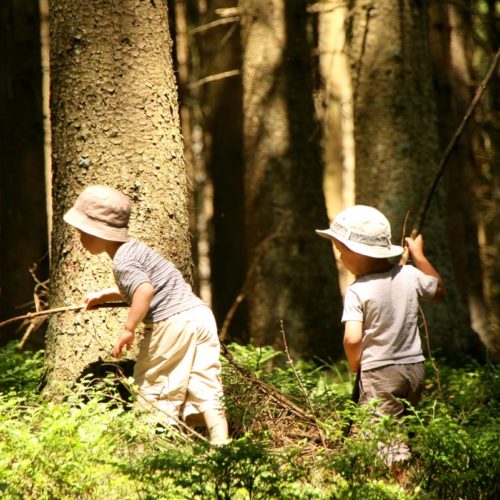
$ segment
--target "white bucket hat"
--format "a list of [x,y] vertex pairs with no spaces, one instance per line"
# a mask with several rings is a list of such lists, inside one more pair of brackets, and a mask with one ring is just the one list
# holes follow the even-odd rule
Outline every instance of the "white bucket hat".
[[333,221],[329,229],[316,231],[321,237],[337,240],[345,245],[351,250],[359,254],[376,258],[383,258],[394,257],[402,254],[404,250],[403,247],[391,244],[391,229],[390,224],[386,217],[379,211],[375,208],[363,205],[356,205],[346,209],[338,214]]
[[131,209],[131,203],[129,199],[126,195],[115,189],[107,186],[95,185],[86,188],[78,197],[74,205],[69,211],[64,214],[63,218],[65,222],[88,234],[110,241],[125,242],[130,240],[128,233],[128,225]]

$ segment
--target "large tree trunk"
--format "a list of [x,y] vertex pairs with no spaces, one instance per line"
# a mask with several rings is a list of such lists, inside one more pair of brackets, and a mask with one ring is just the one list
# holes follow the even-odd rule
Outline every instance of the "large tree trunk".
[[[34,282],[29,272],[30,267],[47,254],[47,232],[45,200],[43,130],[41,72],[40,25],[38,2],[23,0],[8,0],[0,2],[0,45],[2,53],[0,60],[0,252],[0,320],[19,314],[19,307],[33,300]],[[8,333],[5,329],[0,338],[2,344],[13,337],[15,332],[13,327]],[[48,273],[47,258],[37,271],[45,279]]]
[[[51,4],[51,65],[52,83],[51,102],[53,137],[54,185],[53,199],[54,223],[52,246],[51,307],[80,302],[87,291],[112,284],[111,263],[107,257],[97,258],[89,255],[80,246],[76,232],[62,221],[62,216],[85,186],[100,183],[110,185],[126,193],[134,202],[130,232],[154,247],[173,261],[189,280],[191,272],[185,173],[182,142],[179,127],[176,86],[172,67],[170,39],[165,1],[139,2],[128,0],[118,2],[53,0]],[[107,311],[60,315],[51,320],[48,334],[46,362],[49,386],[53,388],[60,382],[71,383],[92,363],[108,357],[126,311],[116,315]]]
[[[213,187],[213,215],[211,223],[211,267],[212,303],[215,314],[221,326],[236,300],[245,280],[244,184],[242,114],[242,88],[241,77],[232,73],[228,74],[234,75],[208,82],[196,92],[202,104],[205,147],[206,170],[210,177]],[[201,19],[201,25],[209,26],[214,21],[221,23],[215,27],[198,32],[195,36],[200,57],[199,79],[211,77],[237,71],[241,69],[241,50],[239,22],[235,16],[219,17],[216,13],[216,9],[228,9],[236,6],[236,0],[216,0],[211,2],[208,12]],[[248,340],[245,334],[245,318],[244,307],[240,307],[223,334],[243,342]]]
[[[483,99],[480,113],[481,129],[477,137],[476,148],[477,157],[481,172],[481,237],[484,276],[487,300],[489,306],[487,343],[495,360],[500,360],[500,66],[497,66],[495,75],[492,79]],[[487,15],[483,18],[488,51],[480,59],[483,72],[490,65],[492,59],[500,46],[498,35],[499,31],[498,4],[495,0],[488,0],[487,4],[488,8]]]
[[259,344],[281,345],[280,320],[284,321],[285,330],[293,354],[303,356],[337,357],[341,352],[340,320],[341,302],[334,260],[329,245],[315,235],[314,229],[328,224],[322,190],[322,164],[319,145],[320,128],[314,117],[312,94],[311,48],[306,29],[306,2],[278,0],[241,0],[240,5],[242,18],[244,123],[246,234],[249,278],[247,291],[250,335]]
[[[386,214],[392,224],[394,241],[398,244],[407,210],[412,210],[411,225],[428,189],[439,159],[439,136],[437,128],[435,99],[430,68],[426,25],[425,4],[406,0],[399,2],[376,1],[368,4],[357,0],[353,13],[351,53],[354,82],[354,116],[356,159],[356,202],[375,206]],[[466,309],[462,302],[453,270],[451,253],[448,239],[446,202],[441,186],[434,197],[423,228],[427,255],[443,276],[447,287],[447,297],[444,305],[433,305],[425,309],[430,326],[432,346],[445,350],[446,357],[453,358],[475,353],[479,344],[471,329]]]
[[[469,309],[473,328],[484,340],[487,336],[487,313],[484,297],[478,239],[477,208],[476,196],[479,191],[479,177],[475,169],[472,147],[472,133],[475,128],[470,125],[463,134],[449,160],[448,172],[444,179],[447,195],[447,223],[453,266],[462,301],[465,307]],[[440,148],[443,152],[464,116],[472,98],[472,86],[474,79],[472,69],[472,28],[470,14],[471,5],[456,5],[443,2],[431,2],[430,7],[430,42],[434,79],[437,92],[437,111]]]

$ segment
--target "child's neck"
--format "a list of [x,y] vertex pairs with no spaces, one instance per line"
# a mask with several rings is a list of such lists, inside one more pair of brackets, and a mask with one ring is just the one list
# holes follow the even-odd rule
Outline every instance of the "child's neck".
[[387,272],[394,266],[388,259],[384,258],[379,258],[365,257],[362,262],[360,268],[360,272],[357,276],[362,276],[367,274]]
[[105,252],[107,253],[109,257],[113,260],[114,257],[118,249],[122,244],[123,246],[123,242],[119,242],[109,241],[110,242],[106,242]]

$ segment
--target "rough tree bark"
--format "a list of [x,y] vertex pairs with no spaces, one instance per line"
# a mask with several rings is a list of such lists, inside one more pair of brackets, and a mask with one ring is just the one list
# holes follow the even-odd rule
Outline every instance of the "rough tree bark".
[[[20,314],[19,307],[33,300],[34,282],[29,272],[30,267],[47,255],[47,231],[45,203],[44,171],[43,126],[41,83],[40,19],[37,2],[26,0],[7,0],[0,3],[0,138],[0,320]],[[15,336],[15,328],[1,332],[0,340],[2,344]],[[38,270],[40,278],[46,279],[48,271],[48,259],[44,259]]]
[[[480,116],[480,133],[477,137],[476,150],[481,176],[481,246],[483,261],[483,269],[487,300],[489,306],[488,325],[488,344],[495,360],[500,360],[500,66],[497,66],[495,75],[491,81],[484,98]],[[484,31],[486,35],[486,53],[481,56],[483,68],[487,67],[500,45],[498,34],[500,30],[500,22],[498,16],[498,3],[494,0],[487,0],[488,11],[484,19]]]
[[[487,312],[484,297],[478,239],[478,230],[477,197],[479,193],[479,182],[472,150],[473,131],[478,129],[470,123],[457,145],[449,161],[449,169],[443,180],[447,193],[447,225],[454,273],[464,306],[469,310],[472,327],[486,343],[487,334]],[[431,2],[429,6],[430,20],[430,43],[435,86],[437,93],[437,112],[440,150],[444,151],[448,143],[464,116],[473,96],[474,75],[472,67],[473,45],[471,10],[471,2],[465,2],[460,6],[443,2]]]
[[259,344],[281,345],[280,320],[284,320],[289,345],[294,355],[305,356],[336,357],[341,354],[340,314],[341,302],[335,265],[329,245],[315,235],[314,229],[328,224],[322,188],[322,164],[319,145],[319,126],[314,117],[312,94],[311,41],[308,37],[305,1],[265,0],[241,0],[239,4],[242,18],[245,181],[246,230],[249,285],[247,292],[250,336]]
[[[356,202],[378,207],[391,221],[395,242],[399,241],[405,216],[408,210],[412,210],[409,231],[435,171],[440,155],[435,99],[428,50],[425,2],[400,1],[375,1],[368,4],[361,1],[355,1],[351,29],[351,53],[353,73],[356,170]],[[442,274],[447,286],[447,299],[443,305],[433,305],[425,310],[431,329],[431,339],[434,347],[442,349],[445,355],[451,358],[477,353],[479,342],[471,329],[467,312],[462,302],[453,270],[447,227],[446,201],[441,185],[432,202],[423,230],[428,256]]]
[[[189,279],[191,275],[190,248],[188,230],[186,179],[178,115],[177,95],[171,59],[171,40],[168,29],[167,12],[165,1],[148,2],[128,0],[120,2],[53,0],[50,5],[51,45],[51,103],[53,138],[53,208],[54,218],[52,246],[51,303],[53,307],[79,302],[87,291],[112,284],[110,263],[107,257],[94,257],[86,254],[79,244],[76,232],[62,221],[62,215],[73,203],[77,195],[85,186],[98,183],[110,185],[125,192],[134,202],[130,233],[150,244],[173,261]],[[48,333],[46,355],[48,389],[55,389],[59,383],[71,383],[92,363],[108,357],[126,311],[116,315],[109,311],[97,311],[89,313],[65,314],[52,318]]]

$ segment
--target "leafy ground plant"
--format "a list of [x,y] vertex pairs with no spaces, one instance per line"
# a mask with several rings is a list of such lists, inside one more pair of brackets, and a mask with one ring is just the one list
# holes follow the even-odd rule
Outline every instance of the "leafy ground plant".
[[[262,352],[252,347],[229,347],[235,364],[225,362],[224,375],[230,421],[235,439],[227,446],[212,449],[204,440],[171,428],[156,429],[139,418],[127,403],[120,403],[113,379],[98,384],[88,378],[76,386],[69,397],[57,403],[43,398],[37,391],[43,371],[42,354],[22,352],[11,344],[0,350],[0,496],[5,498],[179,499],[185,498],[256,499],[288,498],[299,499],[491,499],[499,497],[497,475],[499,459],[498,434],[498,369],[490,365],[473,365],[462,370],[441,366],[443,399],[438,398],[432,376],[428,378],[426,392],[419,411],[415,410],[401,423],[389,418],[374,420],[370,407],[361,409],[349,401],[350,379],[344,363],[322,367],[300,362],[293,371],[286,363],[277,368],[270,367],[267,361],[280,355],[267,348]],[[380,455],[380,443],[389,443],[399,439],[409,443],[413,457],[401,467],[387,467]],[[311,403],[317,419],[310,418]],[[346,431],[348,422],[352,423],[350,434]],[[324,439],[318,439],[318,428]]]

